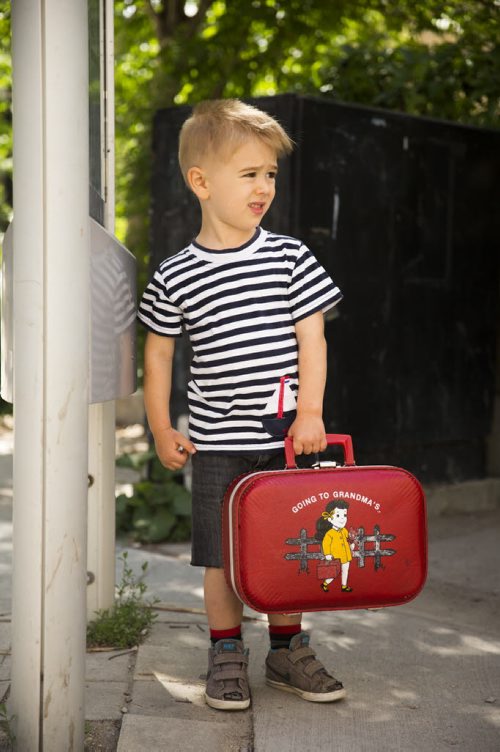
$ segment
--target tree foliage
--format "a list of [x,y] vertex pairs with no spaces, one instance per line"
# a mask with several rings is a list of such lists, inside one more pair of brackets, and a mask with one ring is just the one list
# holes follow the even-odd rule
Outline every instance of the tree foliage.
[[11,219],[12,203],[12,150],[11,81],[10,34],[10,8],[8,3],[0,3],[0,240]]
[[[152,114],[159,108],[174,104],[192,104],[204,98],[235,96],[246,97],[290,92],[320,94],[337,100],[387,108],[479,126],[498,127],[500,66],[500,0],[398,0],[159,0],[115,0],[116,63],[117,232],[138,257],[143,274],[147,266]],[[0,0],[0,234],[10,218],[11,188],[11,151],[9,27],[10,13],[8,0]]]
[[481,126],[497,127],[499,111],[500,52],[497,41],[500,37],[499,0],[462,0],[416,2],[385,0],[335,0],[188,0],[122,0],[116,3],[117,93],[117,142],[118,218],[127,243],[147,265],[151,121],[156,109],[174,104],[192,104],[205,98],[262,96],[286,92],[321,95],[343,101],[375,106]]

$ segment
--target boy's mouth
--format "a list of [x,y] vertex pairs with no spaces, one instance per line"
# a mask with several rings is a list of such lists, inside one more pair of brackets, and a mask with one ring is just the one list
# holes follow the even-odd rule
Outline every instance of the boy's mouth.
[[262,214],[265,208],[265,202],[253,202],[248,205],[251,211],[255,214]]

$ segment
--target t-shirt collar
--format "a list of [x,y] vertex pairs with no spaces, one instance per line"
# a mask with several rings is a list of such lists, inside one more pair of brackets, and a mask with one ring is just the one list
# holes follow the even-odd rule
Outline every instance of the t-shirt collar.
[[259,226],[256,229],[254,234],[251,239],[239,247],[222,250],[209,249],[203,246],[194,240],[190,244],[189,249],[193,254],[202,259],[214,263],[224,263],[235,260],[239,260],[253,254],[263,243],[267,232]]

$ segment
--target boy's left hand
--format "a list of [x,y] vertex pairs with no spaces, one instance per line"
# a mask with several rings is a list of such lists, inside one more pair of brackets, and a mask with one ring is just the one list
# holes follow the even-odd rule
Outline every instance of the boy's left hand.
[[288,436],[293,438],[293,447],[295,455],[306,454],[306,455],[324,451],[327,447],[325,429],[322,418],[316,415],[302,413],[298,415],[290,427],[288,432]]

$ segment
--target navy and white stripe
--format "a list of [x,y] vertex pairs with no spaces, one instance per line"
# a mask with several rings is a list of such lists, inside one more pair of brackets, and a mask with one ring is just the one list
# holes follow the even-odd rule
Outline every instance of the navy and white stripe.
[[295,323],[318,311],[327,311],[342,298],[341,292],[312,254],[299,240],[257,228],[254,238],[240,248],[223,251],[210,251],[193,242],[185,249],[162,262],[145,290],[139,308],[139,318],[148,329],[158,335],[179,337],[184,327],[189,336],[193,350],[188,396],[190,411],[190,437],[197,449],[213,451],[261,451],[282,447],[283,441],[265,432],[262,421],[268,403],[283,375],[289,376],[292,390],[298,391],[298,358]]

